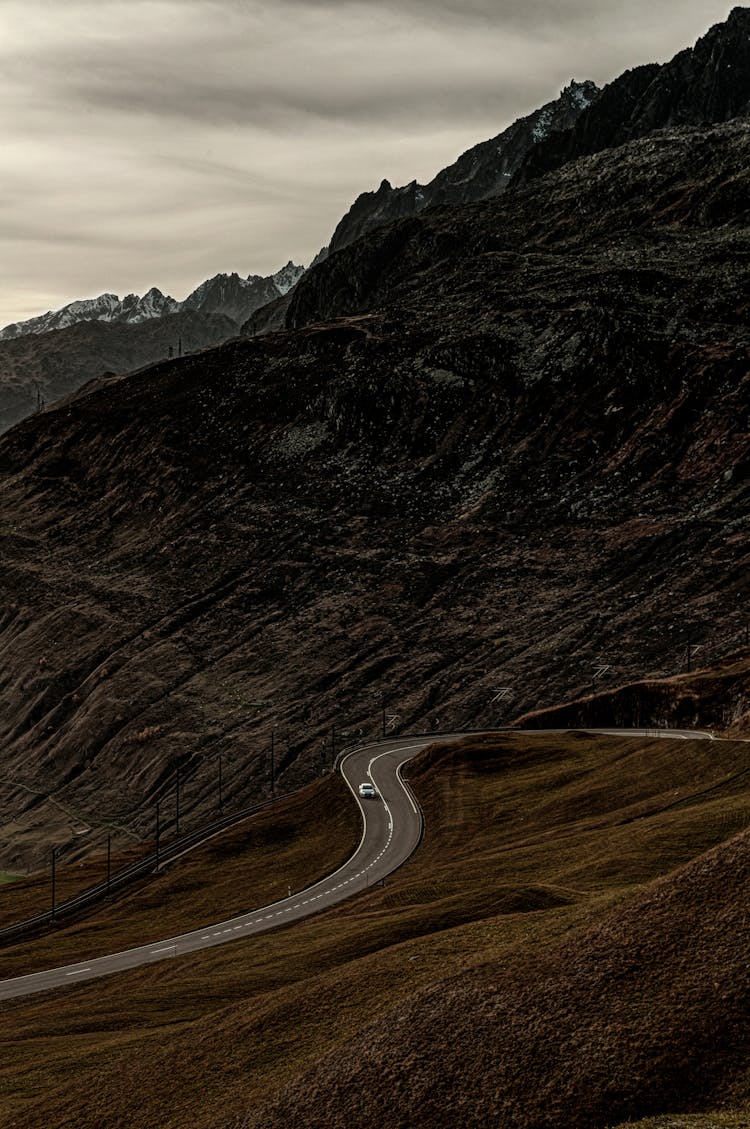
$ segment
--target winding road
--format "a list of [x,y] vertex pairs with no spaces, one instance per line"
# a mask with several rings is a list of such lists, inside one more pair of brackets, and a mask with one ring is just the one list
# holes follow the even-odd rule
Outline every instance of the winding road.
[[[360,843],[353,855],[338,870],[304,890],[282,900],[225,921],[117,953],[0,982],[0,1000],[29,995],[96,978],[208,948],[290,924],[328,908],[385,879],[414,853],[422,837],[423,819],[418,803],[401,775],[402,766],[429,744],[457,740],[466,734],[443,734],[431,736],[395,738],[360,747],[343,757],[339,768],[362,814],[363,828]],[[610,735],[679,738],[713,738],[708,732],[641,730],[588,730]],[[374,799],[362,799],[358,792],[359,782],[372,781],[379,794]],[[536,734],[557,732],[553,730],[534,730]]]
[[[418,804],[401,776],[401,767],[421,749],[434,742],[432,738],[396,738],[356,749],[342,759],[340,770],[362,812],[363,830],[359,845],[348,861],[334,873],[302,891],[279,901],[220,923],[116,953],[0,982],[0,1000],[33,994],[92,979],[219,945],[294,922],[330,907],[381,881],[408,859],[419,844],[422,832],[422,816]],[[379,795],[373,799],[362,799],[358,793],[358,784],[367,781],[374,783]],[[455,740],[455,736],[434,738],[434,740]]]

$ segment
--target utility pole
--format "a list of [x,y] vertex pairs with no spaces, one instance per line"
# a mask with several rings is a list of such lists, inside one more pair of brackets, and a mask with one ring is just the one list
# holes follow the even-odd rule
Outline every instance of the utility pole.
[[158,870],[159,866],[160,852],[160,801],[157,799],[156,808],[156,869]]
[[52,920],[55,921],[56,911],[56,860],[58,851],[58,847],[53,847],[52,850],[51,860],[52,864],[51,883],[51,912]]

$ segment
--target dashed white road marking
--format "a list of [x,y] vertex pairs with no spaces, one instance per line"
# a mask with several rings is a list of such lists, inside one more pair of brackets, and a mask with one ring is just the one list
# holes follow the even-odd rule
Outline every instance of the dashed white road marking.
[[77,969],[66,972],[66,976],[73,976],[82,974],[91,971],[90,966],[85,968]]

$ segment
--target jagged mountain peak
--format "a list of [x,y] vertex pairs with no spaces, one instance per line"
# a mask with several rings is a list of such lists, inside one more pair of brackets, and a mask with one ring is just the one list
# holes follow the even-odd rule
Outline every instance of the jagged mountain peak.
[[529,149],[552,132],[567,128],[598,97],[599,89],[590,79],[582,82],[573,79],[558,98],[514,123],[501,134],[468,150],[451,166],[442,171],[428,184],[423,186],[415,180],[403,187],[394,188],[388,179],[383,179],[377,191],[361,193],[336,229],[329,247],[320,253],[314,263],[323,261],[328,254],[349,244],[368,232],[395,220],[418,213],[431,205],[451,203],[466,203],[498,195],[504,191]]
[[256,310],[286,294],[296,283],[304,272],[304,268],[290,261],[274,274],[266,277],[252,274],[245,277],[236,272],[218,274],[203,283],[184,300],[183,307],[214,313],[221,313],[233,319],[238,325],[242,325]]
[[290,260],[289,262],[272,276],[271,276],[281,296],[286,295],[296,284],[305,272],[305,268],[297,265]]
[[27,335],[37,335],[68,327],[79,322],[94,321],[118,322],[134,324],[186,310],[225,314],[240,325],[259,307],[289,292],[303,274],[305,269],[290,261],[275,274],[267,277],[252,274],[245,278],[234,272],[230,274],[219,273],[202,283],[182,302],[177,301],[154,285],[142,296],[132,292],[120,299],[116,293],[105,293],[95,298],[78,300],[34,318],[11,324],[0,330],[0,341]]
[[628,70],[610,83],[566,128],[547,138],[539,138],[536,145],[527,153],[514,178],[515,183],[524,183],[574,160],[641,138],[659,129],[725,122],[750,110],[750,7],[735,7],[724,22],[714,25],[693,46],[682,49],[670,62],[648,64]]
[[589,80],[585,80],[581,82],[575,79],[571,79],[571,82],[562,89],[560,97],[562,98],[567,96],[578,102],[582,109],[586,108],[592,103],[599,93],[599,89],[593,81]]

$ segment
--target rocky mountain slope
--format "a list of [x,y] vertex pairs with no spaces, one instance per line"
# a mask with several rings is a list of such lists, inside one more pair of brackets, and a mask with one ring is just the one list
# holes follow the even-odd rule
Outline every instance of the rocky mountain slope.
[[394,189],[386,179],[377,191],[362,194],[338,225],[329,245],[321,251],[314,265],[373,230],[433,206],[479,201],[506,191],[514,181],[523,182],[577,158],[610,148],[666,127],[727,121],[750,109],[750,8],[734,8],[726,21],[713,27],[694,47],[683,50],[669,63],[644,65],[627,71],[601,90],[591,81],[573,82],[561,92],[559,99],[516,121],[501,134],[472,148],[425,186],[416,182]]
[[599,91],[594,82],[573,82],[561,92],[558,99],[543,106],[529,115],[518,120],[500,134],[471,148],[452,165],[443,170],[426,186],[414,181],[406,187],[395,188],[385,179],[377,191],[362,194],[339,223],[328,247],[321,251],[316,262],[322,261],[336,251],[350,244],[368,232],[396,220],[416,214],[430,206],[473,202],[503,193],[529,150],[555,132],[572,126],[584,110],[597,98]]
[[185,775],[184,810],[199,814],[214,802],[215,757],[230,755],[240,795],[262,795],[270,785],[270,740],[274,729],[279,787],[310,777],[351,732],[380,732],[382,707],[398,730],[487,725],[584,691],[603,661],[617,682],[681,669],[687,628],[696,644],[744,630],[748,569],[748,312],[750,127],[740,119],[722,126],[674,129],[580,161],[527,187],[478,204],[433,209],[367,236],[308,273],[294,292],[290,320],[298,328],[158,365],[23,422],[0,441],[0,491],[3,524],[0,722],[6,769],[0,788],[0,853],[16,865],[40,849],[37,824],[64,837],[70,815],[150,833],[154,802],[177,764]]
[[[728,121],[750,109],[750,8],[734,8],[725,22],[714,26],[694,47],[681,51],[669,64],[649,64],[627,71],[600,91],[592,82],[571,82],[558,99],[515,123],[502,134],[471,149],[425,187],[416,183],[395,190],[386,179],[377,191],[361,195],[337,227],[330,244],[317,255],[314,266],[371,231],[420,212],[430,206],[472,202],[491,197],[571,161],[672,126]],[[285,324],[290,304],[289,299],[275,300],[252,314],[243,326],[243,333],[251,335],[279,329]]]
[[198,287],[181,303],[153,288],[142,297],[132,294],[121,300],[115,294],[104,294],[95,299],[73,302],[58,310],[0,330],[0,433],[36,410],[42,402],[46,404],[79,388],[89,379],[108,373],[120,374],[182,351],[189,352],[230,339],[256,310],[287,295],[305,271],[291,262],[270,277],[219,274]]
[[653,64],[628,71],[606,87],[598,99],[593,101],[569,127],[561,129],[530,149],[520,166],[516,179],[522,182],[559,167],[566,162],[645,136],[660,128],[727,121],[750,110],[750,7],[735,7],[725,22],[715,26],[691,48],[682,51],[671,61],[663,65]]

